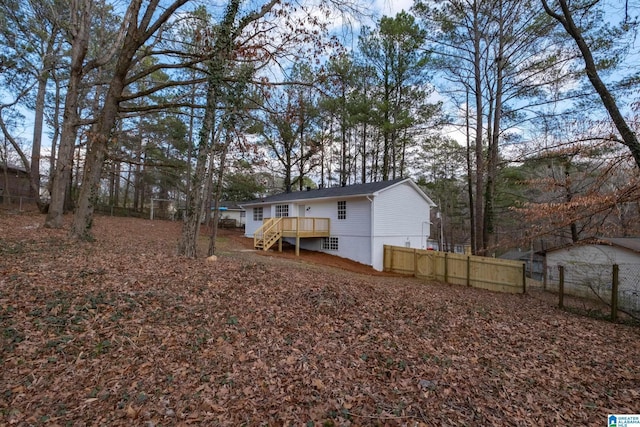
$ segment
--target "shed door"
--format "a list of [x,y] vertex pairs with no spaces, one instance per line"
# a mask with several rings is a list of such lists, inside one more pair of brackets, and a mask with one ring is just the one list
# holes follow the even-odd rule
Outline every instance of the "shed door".
[[306,208],[305,205],[299,205],[299,217],[305,217]]

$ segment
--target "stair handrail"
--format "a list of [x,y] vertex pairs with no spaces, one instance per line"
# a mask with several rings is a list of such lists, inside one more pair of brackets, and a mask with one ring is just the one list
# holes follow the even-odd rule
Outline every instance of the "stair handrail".
[[[280,225],[282,218],[279,217],[275,218],[270,218],[266,221],[258,228],[254,234],[254,247],[257,247],[258,240],[262,239],[264,244],[264,237],[269,234],[272,230],[276,226]],[[276,231],[281,231],[280,229]]]

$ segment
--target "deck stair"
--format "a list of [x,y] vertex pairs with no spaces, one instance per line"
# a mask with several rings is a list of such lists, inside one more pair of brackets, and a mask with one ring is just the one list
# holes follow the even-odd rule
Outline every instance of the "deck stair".
[[254,248],[265,251],[269,250],[272,246],[282,238],[282,218],[271,218],[265,222],[255,233],[254,236]]

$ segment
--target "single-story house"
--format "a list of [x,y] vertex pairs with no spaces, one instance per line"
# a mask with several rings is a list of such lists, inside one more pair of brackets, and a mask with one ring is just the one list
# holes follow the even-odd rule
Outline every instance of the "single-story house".
[[27,173],[25,169],[21,167],[12,165],[0,164],[0,202],[3,196],[7,196],[14,200],[21,197],[31,197],[30,189],[30,185]]
[[[240,206],[238,202],[226,201],[220,201],[220,217],[221,225],[227,226],[238,227],[244,227],[246,222],[246,213],[245,209]],[[217,209],[214,204],[211,208],[212,212]]]
[[383,245],[392,245],[416,248],[426,248],[430,232],[430,209],[436,205],[411,179],[400,178],[394,180],[279,194],[247,202],[240,205],[247,210],[245,236],[254,238],[255,246],[265,250],[283,240],[296,245],[296,250],[303,249],[319,251],[350,259],[372,267],[379,271],[383,270]]
[[549,289],[558,289],[559,277],[559,266],[563,266],[564,274],[564,289],[566,293],[574,295],[593,298],[597,294],[606,301],[610,301],[613,278],[613,264],[618,265],[619,301],[619,307],[640,311],[640,238],[608,238],[600,237],[579,242],[545,251],[545,286]]

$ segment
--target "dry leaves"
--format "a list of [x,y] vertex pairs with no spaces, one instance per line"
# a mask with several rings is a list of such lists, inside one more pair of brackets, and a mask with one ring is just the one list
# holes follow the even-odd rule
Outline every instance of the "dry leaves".
[[604,425],[606,413],[640,413],[640,331],[636,328],[570,315],[530,296],[506,295],[397,277],[367,276],[325,267],[233,250],[232,239],[224,237],[216,263],[179,258],[174,255],[180,224],[132,219],[96,218],[97,243],[78,243],[67,239],[64,231],[41,229],[41,216],[0,216],[0,424],[95,425],[412,425]]

